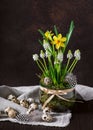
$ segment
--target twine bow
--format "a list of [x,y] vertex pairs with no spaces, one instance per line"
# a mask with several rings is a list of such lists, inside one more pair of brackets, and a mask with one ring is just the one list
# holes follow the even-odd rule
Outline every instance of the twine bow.
[[46,94],[50,94],[50,96],[45,102],[42,107],[44,109],[49,102],[56,96],[61,99],[68,102],[77,102],[74,100],[70,100],[61,96],[66,95],[67,95],[67,93],[71,92],[75,89],[73,88],[62,90],[53,90],[42,87],[40,87],[40,90],[46,93]]

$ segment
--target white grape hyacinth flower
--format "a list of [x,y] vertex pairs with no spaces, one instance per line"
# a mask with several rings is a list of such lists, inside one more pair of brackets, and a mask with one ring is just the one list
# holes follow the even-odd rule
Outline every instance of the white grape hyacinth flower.
[[81,58],[81,54],[79,49],[77,49],[74,53],[74,58],[75,56],[76,60],[80,60]]
[[45,54],[42,49],[40,52],[40,57],[43,59],[45,56]]
[[72,59],[73,55],[71,51],[72,50],[69,50],[67,56],[68,59]]
[[45,53],[46,57],[46,58],[51,56],[51,51],[50,53],[47,49]]
[[43,40],[43,46],[45,50],[50,49],[50,47],[49,43],[45,40]]
[[37,61],[39,57],[38,54],[33,54],[33,57],[34,61]]
[[62,62],[63,60],[63,53],[61,52],[59,52],[57,56],[58,61]]

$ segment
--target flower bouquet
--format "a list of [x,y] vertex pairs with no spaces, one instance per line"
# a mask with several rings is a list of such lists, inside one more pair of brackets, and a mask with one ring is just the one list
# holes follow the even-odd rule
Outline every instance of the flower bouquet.
[[[38,30],[42,36],[42,40],[39,40],[39,42],[42,46],[43,48],[44,49],[40,50],[40,55],[38,54],[33,54],[33,58],[36,62],[41,72],[41,74],[37,76],[40,78],[40,100],[44,109],[47,105],[48,106],[54,110],[58,111],[67,109],[72,107],[75,101],[75,96],[74,89],[77,82],[76,76],[73,74],[73,70],[74,70],[77,63],[80,59],[81,58],[79,49],[75,50],[74,55],[71,50],[68,50],[67,55],[65,53],[68,44],[74,28],[74,23],[75,22],[71,21],[68,33],[64,37],[60,32],[59,34],[58,30],[56,26],[54,26],[53,31],[46,30],[48,31],[44,32],[40,29]],[[65,56],[66,55],[66,58],[64,58]]]

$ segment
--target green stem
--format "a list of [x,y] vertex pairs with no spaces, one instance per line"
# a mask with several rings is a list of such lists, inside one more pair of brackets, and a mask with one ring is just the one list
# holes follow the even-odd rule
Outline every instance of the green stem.
[[67,71],[67,72],[71,72],[70,71],[74,64],[76,60],[75,58],[71,65]]
[[43,61],[45,66],[45,71],[48,76],[49,74],[49,70],[48,70],[46,62],[44,58],[43,57]]
[[42,66],[44,70],[46,70],[44,65],[43,64],[40,59],[38,60],[41,65]]
[[75,62],[73,66],[70,71],[71,74],[76,65],[78,61],[79,60],[75,60]]
[[58,64],[57,69],[57,80],[58,84],[60,82],[59,79],[60,81],[60,76],[61,64]]
[[44,73],[44,71],[40,65],[38,61],[36,61],[37,64],[41,71]]
[[65,74],[67,70],[70,62],[70,61],[69,57],[67,63],[65,70]]
[[44,58],[43,57],[44,66],[45,64],[45,69],[48,70],[46,62]]
[[70,61],[69,57],[67,63],[65,70],[63,74],[62,80],[62,82],[67,71]]
[[52,47],[53,45],[53,53],[52,51],[54,59],[55,59],[55,48],[53,43]]
[[53,65],[50,57],[48,57],[49,65],[49,66],[50,69],[49,69],[51,76],[52,79],[55,85],[56,81],[55,75],[56,77]]

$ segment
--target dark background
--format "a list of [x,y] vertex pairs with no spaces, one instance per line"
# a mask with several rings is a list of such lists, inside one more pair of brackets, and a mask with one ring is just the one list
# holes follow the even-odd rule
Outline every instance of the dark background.
[[37,76],[36,77],[36,73],[39,73],[39,70],[32,58],[32,54],[37,53],[38,53],[41,48],[42,48],[38,42],[38,39],[42,37],[41,36],[37,30],[40,28],[44,30],[45,31],[48,29],[52,29],[55,24],[58,28],[59,32],[61,32],[65,35],[68,31],[69,25],[71,21],[72,20],[73,20],[75,24],[75,28],[68,47],[72,49],[74,52],[74,50],[79,48],[81,50],[82,56],[82,57],[77,66],[74,72],[77,76],[78,82],[80,84],[88,85],[92,87],[93,85],[93,57],[92,59],[93,53],[93,0],[56,0],[58,1],[50,0],[1,0],[0,3],[0,85],[6,84],[7,85],[13,86],[26,85],[32,85],[39,84],[39,80]]
[[[6,84],[11,86],[30,85],[34,85],[39,84],[39,80],[35,73],[39,73],[39,70],[37,66],[34,62],[32,58],[32,54],[37,53],[42,48],[38,42],[38,40],[42,36],[36,31],[40,28],[44,30],[48,29],[52,29],[55,24],[58,28],[59,32],[66,33],[68,32],[68,28],[72,19],[75,24],[75,28],[71,38],[69,44],[68,48],[71,48],[74,52],[74,50],[80,48],[82,55],[82,57],[76,68],[74,72],[77,75],[78,83],[81,84],[87,85],[92,87],[93,85],[93,29],[93,0],[37,0],[0,0],[0,85]],[[73,116],[72,116],[70,125],[66,128],[62,128],[38,126],[34,126],[22,125],[14,123],[8,122],[0,122],[0,129],[5,130],[9,129],[14,130],[39,130],[63,130],[93,130],[93,101],[89,101],[82,104],[76,103],[73,108],[72,112]]]

